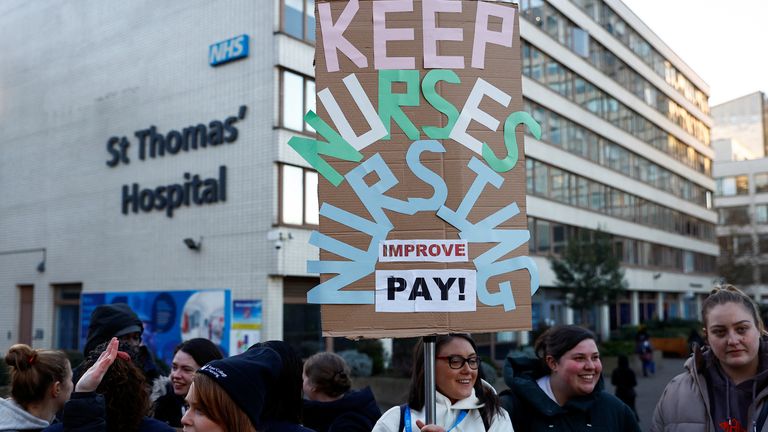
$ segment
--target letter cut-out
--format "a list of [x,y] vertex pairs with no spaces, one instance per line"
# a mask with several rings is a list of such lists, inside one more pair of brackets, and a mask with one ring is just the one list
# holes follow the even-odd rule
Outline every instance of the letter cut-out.
[[437,27],[436,22],[436,13],[456,12],[460,13],[462,10],[462,2],[450,0],[422,0],[423,29],[424,69],[431,69],[441,68],[452,69],[464,69],[465,65],[463,56],[441,56],[437,54],[438,50],[438,41],[463,41],[463,28],[445,28]]
[[386,28],[386,13],[391,12],[413,12],[413,4],[412,0],[390,0],[388,1],[378,1],[372,2],[373,24],[374,63],[376,69],[415,69],[415,57],[389,57],[387,54],[387,47],[386,45],[388,41],[414,41],[414,28]]
[[482,154],[484,159],[492,169],[498,172],[506,172],[514,168],[518,160],[518,148],[516,138],[516,127],[520,124],[526,125],[536,139],[540,139],[541,135],[541,127],[533,118],[530,114],[521,111],[515,112],[509,115],[505,122],[504,131],[504,141],[507,152],[507,156],[503,159],[499,159],[493,152],[487,143],[483,143]]
[[335,186],[339,186],[344,179],[342,175],[320,156],[328,156],[347,161],[359,162],[363,157],[361,153],[356,150],[323,120],[312,111],[308,111],[304,118],[317,132],[321,136],[329,141],[327,142],[319,140],[296,136],[290,138],[288,144],[327,180]]
[[335,72],[340,70],[337,52],[338,50],[345,54],[358,68],[366,68],[368,64],[366,57],[347,39],[342,35],[348,27],[359,9],[359,5],[358,0],[350,0],[342,12],[335,25],[332,21],[331,7],[329,3],[318,3],[319,18],[322,35],[326,66],[328,72]]
[[476,158],[472,158],[468,165],[477,175],[469,190],[455,212],[444,206],[438,211],[437,215],[460,230],[460,237],[471,243],[478,242],[482,243],[493,242],[499,243],[474,260],[477,270],[477,294],[480,301],[489,306],[503,305],[506,311],[513,310],[516,306],[511,285],[508,281],[500,283],[498,292],[491,293],[488,289],[487,282],[490,277],[526,268],[530,275],[530,290],[532,295],[538,290],[539,282],[538,268],[530,257],[517,257],[497,262],[495,261],[525,243],[530,237],[528,230],[510,230],[496,229],[497,226],[520,213],[516,202],[508,205],[476,224],[469,223],[468,216],[487,183],[499,189],[503,183],[503,178]]
[[355,74],[350,74],[342,80],[356,104],[371,129],[362,135],[357,136],[344,113],[341,109],[336,100],[328,88],[322,90],[318,93],[318,97],[323,104],[338,130],[341,136],[356,150],[361,150],[371,144],[387,135],[387,130],[377,113],[373,105],[363,89]]
[[349,245],[324,234],[315,231],[311,233],[309,243],[317,247],[328,251],[336,255],[349,259],[349,261],[308,261],[307,272],[314,273],[336,274],[338,275],[320,284],[309,291],[307,295],[307,303],[328,304],[374,304],[374,291],[341,291],[344,287],[359,280],[375,271],[378,244],[385,239],[391,229],[391,225],[387,226],[370,221],[324,202],[320,209],[320,215],[371,236],[371,241],[367,250],[362,250]]
[[[477,2],[477,10],[475,24],[475,30],[473,46],[472,61],[472,68],[485,69],[485,61],[486,47],[490,43],[506,47],[512,47],[515,15],[515,9],[508,6],[499,5],[487,2]],[[500,32],[493,31],[488,28],[489,20],[491,16],[501,18],[502,22],[502,27]]]
[[478,78],[450,134],[450,138],[465,146],[479,155],[482,155],[483,143],[466,133],[470,123],[473,119],[493,131],[497,131],[500,122],[487,113],[481,110],[479,106],[484,96],[487,96],[505,107],[507,107],[511,101],[511,96],[481,78]]

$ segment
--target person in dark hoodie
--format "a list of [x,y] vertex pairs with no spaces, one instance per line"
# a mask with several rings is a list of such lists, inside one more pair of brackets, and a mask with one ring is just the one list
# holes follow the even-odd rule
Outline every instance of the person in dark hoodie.
[[302,425],[303,412],[302,393],[302,361],[293,348],[286,341],[272,340],[255,344],[248,349],[250,350],[268,348],[274,351],[279,355],[281,366],[277,380],[280,384],[270,391],[269,397],[265,399],[260,432],[315,432]]
[[[150,384],[161,375],[155,363],[153,356],[146,346],[141,345],[141,340],[144,329],[143,323],[127,303],[116,303],[96,306],[90,317],[86,342],[82,353],[87,357],[97,346],[109,341],[113,337],[117,337],[120,342],[136,346],[139,354],[136,360],[137,364],[145,374],[146,380]],[[74,371],[74,379],[77,380],[83,371],[81,366]]]
[[341,356],[328,352],[322,352],[314,355],[305,361],[303,375],[303,389],[305,397],[304,404],[304,425],[318,432],[369,432],[382,415],[370,387],[355,391],[351,391],[350,368]]
[[604,391],[602,376],[602,366],[594,335],[591,331],[577,326],[567,325],[551,328],[541,335],[535,343],[536,359],[521,357],[508,356],[504,369],[504,380],[510,388],[501,393],[502,404],[508,412],[516,432],[561,431],[575,432],[597,430],[631,432],[639,432],[640,428],[631,409],[614,396]]
[[693,354],[685,363],[686,371],[672,379],[665,389],[655,409],[650,431],[655,432],[697,432],[701,431],[752,432],[768,432],[768,351],[768,341],[758,307],[752,299],[732,285],[715,286],[702,305],[702,319],[704,326],[704,336],[708,346],[704,348],[696,347]]

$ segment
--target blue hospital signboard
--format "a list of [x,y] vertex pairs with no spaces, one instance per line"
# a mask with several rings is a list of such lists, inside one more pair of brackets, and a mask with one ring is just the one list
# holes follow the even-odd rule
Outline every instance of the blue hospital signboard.
[[244,34],[227,40],[226,40],[215,43],[209,46],[208,57],[210,66],[217,66],[228,62],[247,57],[249,53],[249,39],[248,35]]
[[209,339],[217,345],[225,355],[230,351],[230,340],[231,316],[230,310],[231,295],[229,290],[189,290],[183,291],[106,292],[102,293],[83,293],[81,300],[81,348],[85,345],[91,313],[100,304],[127,303],[144,323],[143,342],[157,358],[170,365],[172,360],[174,348],[182,341],[198,337]]

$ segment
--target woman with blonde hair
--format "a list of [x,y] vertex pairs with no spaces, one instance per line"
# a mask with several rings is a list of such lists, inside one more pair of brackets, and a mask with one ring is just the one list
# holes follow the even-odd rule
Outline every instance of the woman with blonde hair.
[[0,399],[0,431],[41,430],[48,426],[56,414],[70,397],[73,389],[71,367],[67,356],[60,351],[34,349],[24,344],[16,344],[11,347],[5,357],[5,363],[10,367],[11,383],[11,397],[7,399]]
[[706,345],[703,349],[697,346],[685,364],[686,371],[672,379],[665,389],[655,409],[651,426],[651,432],[694,432],[715,430],[764,432],[768,431],[766,420],[768,413],[768,342],[757,304],[748,296],[732,285],[715,286],[703,303],[701,311]]

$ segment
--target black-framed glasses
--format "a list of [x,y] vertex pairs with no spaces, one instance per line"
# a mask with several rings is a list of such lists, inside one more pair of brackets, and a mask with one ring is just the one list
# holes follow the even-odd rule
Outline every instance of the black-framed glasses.
[[437,356],[436,359],[441,360],[447,360],[448,364],[451,369],[462,369],[465,363],[469,365],[470,369],[477,370],[481,361],[480,358],[476,357],[465,358],[459,355],[453,355],[449,356]]

